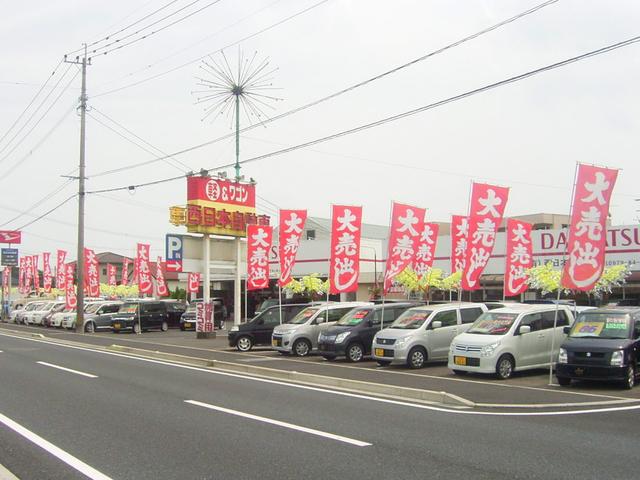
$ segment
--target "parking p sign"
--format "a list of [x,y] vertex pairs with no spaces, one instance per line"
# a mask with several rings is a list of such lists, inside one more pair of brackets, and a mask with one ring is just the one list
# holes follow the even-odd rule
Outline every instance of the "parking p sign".
[[183,245],[182,236],[178,235],[168,234],[166,236],[165,248],[166,266],[167,271],[174,272],[182,272],[183,252]]

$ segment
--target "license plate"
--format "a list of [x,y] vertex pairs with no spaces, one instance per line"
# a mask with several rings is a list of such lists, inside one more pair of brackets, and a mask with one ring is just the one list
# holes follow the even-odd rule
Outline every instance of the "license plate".
[[185,322],[184,325],[185,328],[190,328],[191,326],[192,325],[188,322]]
[[459,365],[466,366],[467,364],[467,358],[465,357],[458,356],[454,356],[454,364]]
[[376,348],[374,353],[375,355],[380,357],[384,356],[384,349],[378,348]]
[[278,344],[277,340],[273,339],[272,340],[272,346],[278,346]]

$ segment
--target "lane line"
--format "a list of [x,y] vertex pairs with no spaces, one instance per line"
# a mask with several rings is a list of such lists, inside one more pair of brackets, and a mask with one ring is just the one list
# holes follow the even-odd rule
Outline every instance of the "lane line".
[[41,361],[39,361],[35,363],[37,363],[41,365],[46,366],[64,371],[87,377],[90,378],[98,378],[98,376],[75,370],[60,366]]
[[351,438],[301,426],[281,421],[226,408],[205,403],[193,400],[185,400],[185,403],[241,417],[298,431],[331,439],[360,447],[370,446],[373,444]]
[[111,478],[95,469],[67,452],[56,446],[7,417],[0,413],[0,422],[12,430],[46,451],[71,467],[93,480],[112,480]]
[[545,412],[493,412],[462,410],[413,403],[406,401],[395,400],[329,389],[327,388],[304,385],[240,374],[218,371],[192,366],[118,353],[102,351],[84,347],[60,344],[45,340],[26,338],[4,334],[0,334],[15,339],[48,344],[54,346],[84,351],[133,360],[210,374],[230,377],[262,383],[284,386],[297,389],[311,391],[352,398],[406,407],[452,414],[491,416],[516,416],[520,417],[535,416],[570,415],[636,410],[640,409],[640,405],[584,410]]

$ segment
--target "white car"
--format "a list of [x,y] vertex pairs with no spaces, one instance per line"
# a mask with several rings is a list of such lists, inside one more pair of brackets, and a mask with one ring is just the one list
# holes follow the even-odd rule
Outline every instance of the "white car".
[[65,307],[65,309],[59,312],[53,314],[50,319],[49,324],[51,327],[60,328],[62,325],[63,318],[68,315],[72,313],[75,313],[75,310],[71,309],[66,309]]
[[44,303],[41,307],[30,312],[28,319],[30,324],[37,325],[43,325],[43,318],[54,309],[60,305],[64,305],[64,302],[56,301],[51,301]]
[[[448,359],[448,366],[456,375],[471,372],[494,374],[500,379],[507,379],[516,371],[549,367],[551,358],[556,359],[561,345],[566,336],[563,331],[564,327],[572,325],[574,321],[572,308],[564,305],[542,304],[525,305],[521,304],[489,311],[481,315],[466,333],[456,336],[451,344]],[[556,308],[558,316],[554,327]]]
[[19,311],[16,317],[16,323],[28,325],[29,323],[29,319],[31,312],[40,308],[45,302],[39,301],[35,301],[29,303],[25,305],[24,309]]
[[[75,311],[69,312],[63,316],[61,326],[62,328],[71,329],[75,329],[76,323],[77,312]],[[84,304],[84,312],[87,313],[88,309],[90,310],[96,307],[94,305],[106,303],[106,300],[100,300],[98,301],[89,301]]]

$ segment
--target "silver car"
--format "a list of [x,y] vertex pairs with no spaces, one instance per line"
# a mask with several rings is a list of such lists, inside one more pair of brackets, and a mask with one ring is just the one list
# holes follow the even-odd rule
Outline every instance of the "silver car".
[[321,332],[329,328],[344,315],[354,308],[372,304],[367,302],[339,302],[308,307],[300,312],[290,322],[275,327],[272,334],[272,347],[283,354],[290,354],[303,357],[308,355],[318,347],[318,338]]
[[482,313],[487,311],[486,305],[479,303],[452,303],[417,307],[406,310],[390,327],[381,330],[374,338],[372,346],[373,358],[382,366],[387,366],[393,362],[404,363],[411,368],[421,368],[429,361],[446,361],[449,351],[449,347],[455,336],[467,330],[471,325]]

